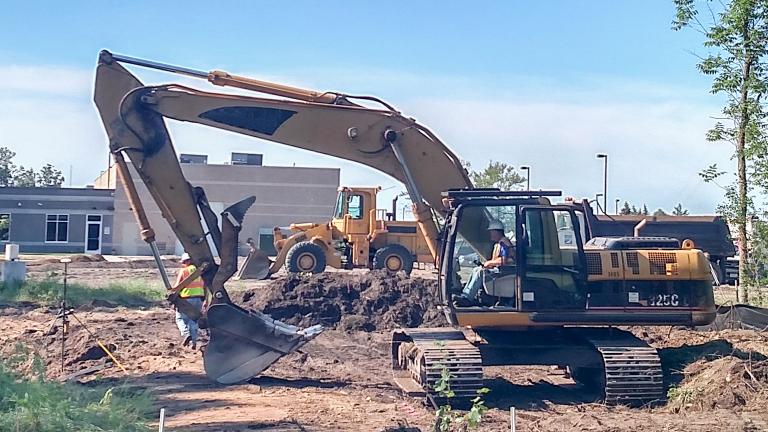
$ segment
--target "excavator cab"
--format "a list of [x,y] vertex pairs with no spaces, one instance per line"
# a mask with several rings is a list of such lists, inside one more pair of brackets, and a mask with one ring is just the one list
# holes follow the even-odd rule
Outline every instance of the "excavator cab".
[[[583,309],[586,302],[586,261],[581,234],[579,219],[573,209],[565,206],[552,206],[545,196],[532,196],[528,193],[498,193],[508,196],[498,197],[482,197],[471,191],[446,193],[451,206],[444,235],[443,262],[441,277],[442,296],[451,306],[449,320],[458,324],[457,316],[466,312],[479,313],[486,311],[522,311]],[[486,241],[477,248],[464,240],[462,234],[474,229],[476,238],[481,237],[480,231],[487,231],[490,221],[500,221],[504,228],[504,235],[513,246],[512,256],[508,256],[502,265],[481,271],[479,266],[492,256],[486,253],[494,250],[494,243],[488,233],[484,233]],[[471,296],[469,304],[459,307],[451,301],[456,295]],[[467,284],[475,284],[474,290],[468,290]],[[551,192],[541,195],[557,195]]]

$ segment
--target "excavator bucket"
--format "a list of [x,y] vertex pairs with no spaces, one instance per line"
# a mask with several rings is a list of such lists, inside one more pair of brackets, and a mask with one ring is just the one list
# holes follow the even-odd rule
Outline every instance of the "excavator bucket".
[[317,325],[303,329],[277,321],[265,314],[254,311],[248,311],[231,304],[218,304],[210,306],[207,315],[210,332],[210,342],[206,348],[204,356],[204,368],[208,377],[222,384],[231,384],[247,380],[259,374],[285,354],[295,351],[322,332],[322,326]]
[[227,280],[236,272],[238,252],[237,241],[247,209],[253,204],[255,197],[248,197],[222,211],[221,234],[220,265],[213,279],[213,302],[206,312],[206,323],[210,333],[210,340],[204,355],[204,368],[208,377],[222,384],[230,384],[246,380],[260,373],[284,355],[294,351],[322,332],[322,326],[314,326],[303,329],[277,321],[265,314],[255,311],[250,311],[233,304],[229,300],[221,301],[227,295],[224,289],[217,290],[218,284]]

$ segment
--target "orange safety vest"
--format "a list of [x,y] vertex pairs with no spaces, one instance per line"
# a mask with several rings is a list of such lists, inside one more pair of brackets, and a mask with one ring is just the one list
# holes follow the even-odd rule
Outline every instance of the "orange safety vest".
[[[181,298],[200,297],[205,297],[204,285],[203,280],[199,277],[197,277],[187,286],[179,291],[179,295]],[[188,265],[180,271],[177,280],[177,284],[187,278],[188,276],[196,271],[196,266],[192,265]]]

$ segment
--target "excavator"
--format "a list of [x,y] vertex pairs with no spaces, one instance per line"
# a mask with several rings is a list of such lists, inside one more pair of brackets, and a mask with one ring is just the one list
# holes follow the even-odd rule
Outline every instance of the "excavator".
[[[333,92],[318,92],[233,75],[220,71],[199,71],[102,51],[99,56],[93,97],[109,139],[109,146],[144,240],[150,244],[172,304],[210,330],[211,339],[204,353],[204,369],[209,378],[225,384],[243,381],[262,372],[281,357],[300,348],[324,330],[318,326],[298,328],[233,304],[223,284],[237,271],[237,243],[245,212],[258,198],[247,197],[224,210],[220,227],[202,189],[189,184],[182,174],[164,119],[195,123],[247,135],[364,164],[403,182],[414,207],[415,219],[438,269],[439,302],[451,326],[440,328],[399,329],[393,332],[391,350],[395,383],[406,393],[433,399],[440,396],[435,387],[447,369],[456,398],[473,398],[482,387],[484,365],[551,365],[564,367],[576,382],[599,389],[608,403],[639,405],[665,398],[660,360],[657,351],[619,325],[688,326],[708,324],[716,315],[707,258],[697,249],[682,247],[673,239],[650,237],[593,238],[585,243],[584,218],[573,206],[551,204],[550,199],[561,195],[559,191],[505,191],[474,188],[458,157],[429,130],[378,98]],[[127,156],[164,216],[199,270],[173,287],[163,267],[126,158]],[[483,273],[483,289],[469,304],[452,301],[462,291],[467,268],[459,264],[459,255],[469,250],[482,259],[490,258],[494,249],[488,229],[500,223],[514,246],[512,260]],[[128,64],[204,79],[212,84],[256,92],[259,96],[207,92],[176,84],[146,86],[125,68]],[[198,275],[203,278],[209,298],[205,311],[196,310],[176,293]],[[220,257],[217,263],[208,241],[209,236]]]

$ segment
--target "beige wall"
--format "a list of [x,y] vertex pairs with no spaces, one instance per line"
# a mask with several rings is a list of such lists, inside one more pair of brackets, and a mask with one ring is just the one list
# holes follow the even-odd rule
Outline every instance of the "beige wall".
[[[249,236],[258,239],[260,229],[270,229],[276,226],[285,226],[294,222],[317,222],[328,220],[332,213],[339,184],[339,169],[331,168],[276,167],[268,166],[181,164],[184,174],[191,185],[203,187],[214,211],[218,213],[224,208],[249,195],[255,195],[256,201],[247,213],[240,236],[242,253],[248,252],[244,242]],[[114,235],[114,253],[121,255],[150,255],[150,249],[140,238],[137,225],[128,203],[124,189],[120,185],[115,190]],[[176,239],[139,177],[131,167],[140,197],[144,203],[149,221],[156,233],[157,244],[162,254],[174,254],[178,253]]]

